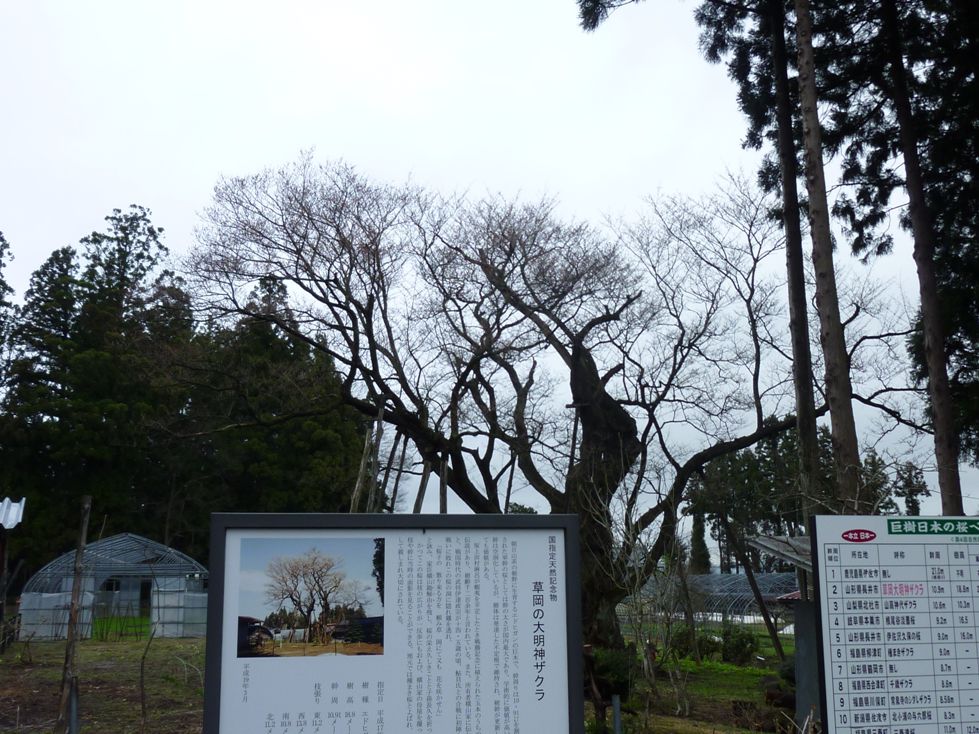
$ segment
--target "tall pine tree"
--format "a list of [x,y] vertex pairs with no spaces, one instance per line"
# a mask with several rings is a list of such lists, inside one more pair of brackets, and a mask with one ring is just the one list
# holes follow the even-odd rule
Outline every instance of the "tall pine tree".
[[147,209],[135,207],[108,216],[106,229],[83,238],[78,248],[60,248],[34,273],[11,333],[13,360],[0,407],[0,486],[14,488],[27,496],[33,519],[11,542],[12,554],[27,561],[29,573],[71,546],[78,495],[93,495],[92,537],[128,531],[144,535],[205,558],[211,511],[344,511],[356,477],[361,444],[361,422],[348,411],[337,408],[337,377],[332,364],[317,350],[271,325],[268,315],[289,312],[285,291],[265,282],[252,295],[249,315],[230,323],[205,327],[195,322],[191,299],[179,278],[163,267],[166,249]]
[[[953,133],[944,119],[950,111],[952,120],[962,113],[961,86],[969,93],[968,70],[952,89],[939,69],[948,69],[951,55],[948,41],[938,35],[943,28],[950,31],[953,3],[916,0],[884,0],[873,4],[850,2],[828,4],[821,14],[819,37],[825,56],[822,84],[832,123],[829,133],[832,149],[844,151],[844,182],[854,188],[853,194],[841,196],[836,209],[848,224],[857,253],[882,253],[890,249],[891,235],[880,228],[887,224],[897,188],[908,196],[900,218],[911,234],[920,295],[919,352],[928,391],[943,512],[955,516],[963,513],[958,466],[959,445],[955,411],[948,373],[947,320],[940,293],[940,266],[933,205],[945,197],[929,195],[929,188],[951,193],[962,187],[962,179],[946,168],[937,178],[929,175],[930,157],[927,150],[953,136],[964,148],[975,150],[975,126],[970,134],[960,127]],[[943,106],[940,119],[926,114],[930,104]],[[962,249],[953,238],[945,243],[954,251]],[[950,197],[961,205],[965,203],[957,196]]]

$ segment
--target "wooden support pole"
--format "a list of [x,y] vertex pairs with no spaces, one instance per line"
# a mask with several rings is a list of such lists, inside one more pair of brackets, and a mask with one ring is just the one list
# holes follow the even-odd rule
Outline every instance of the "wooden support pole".
[[423,461],[423,470],[420,483],[413,510],[413,514],[420,514],[422,509],[426,488],[431,472],[431,464],[427,459]]
[[776,630],[763,597],[758,586],[750,563],[750,559],[740,539],[735,532],[725,513],[719,513],[725,533],[728,537],[738,559],[744,568],[746,576],[768,632],[780,662],[785,662],[786,657]]
[[391,495],[390,508],[392,513],[396,511],[397,502],[400,483],[403,472],[406,452],[408,444],[408,438],[405,434],[402,444],[398,464],[398,468],[395,476],[393,489]]
[[439,475],[439,514],[447,514],[447,473],[448,469],[447,462],[447,458],[443,455]]
[[58,718],[54,728],[54,734],[66,734],[70,720],[76,718],[69,715],[77,690],[76,652],[80,601],[83,582],[83,559],[92,502],[91,496],[84,495],[81,502],[81,521],[75,558],[68,626],[65,658],[61,688],[61,695]]

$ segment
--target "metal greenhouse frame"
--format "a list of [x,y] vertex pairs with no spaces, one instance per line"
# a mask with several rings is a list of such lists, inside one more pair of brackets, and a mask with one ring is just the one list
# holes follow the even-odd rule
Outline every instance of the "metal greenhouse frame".
[[[745,574],[707,574],[688,576],[686,580],[695,617],[702,621],[717,621],[728,618],[746,620],[761,614]],[[632,603],[638,601],[662,608],[679,608],[679,601],[670,602],[680,597],[679,579],[673,574],[663,574],[652,577],[633,599]],[[798,590],[797,575],[792,572],[782,573],[756,573],[755,578],[764,601],[768,605]]]
[[[91,543],[84,550],[82,566],[79,633],[82,638],[112,639],[146,635],[153,629],[158,637],[203,637],[206,631],[207,569],[189,556],[157,542],[134,534],[125,533]],[[47,564],[28,581],[21,595],[19,629],[19,639],[57,639],[65,637],[73,582],[75,553],[71,551]]]

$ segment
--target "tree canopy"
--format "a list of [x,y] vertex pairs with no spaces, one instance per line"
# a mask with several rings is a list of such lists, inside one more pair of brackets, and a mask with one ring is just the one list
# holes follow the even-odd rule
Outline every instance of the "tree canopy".
[[[211,511],[344,511],[357,473],[362,431],[360,419],[339,406],[337,376],[327,356],[275,327],[267,317],[274,310],[288,311],[283,294],[272,286],[256,289],[244,314],[218,323],[200,320],[183,281],[165,266],[167,250],[147,208],[135,206],[108,215],[106,230],[83,237],[78,246],[56,249],[33,275],[19,310],[8,305],[9,290],[0,286],[0,313],[11,358],[0,400],[0,484],[3,493],[27,497],[32,519],[11,536],[11,557],[25,560],[27,573],[73,545],[79,496],[93,496],[92,536],[130,531],[156,539],[198,557],[206,557]],[[6,242],[1,242],[0,265],[6,260]]]
[[587,635],[594,641],[616,642],[615,604],[675,546],[678,511],[691,478],[708,462],[785,429],[793,420],[766,422],[767,407],[785,401],[788,370],[778,293],[764,265],[781,248],[781,234],[767,215],[771,205],[740,181],[702,202],[663,200],[642,219],[606,230],[558,218],[549,202],[447,199],[414,187],[374,183],[346,166],[302,159],[293,165],[219,183],[192,263],[196,287],[218,314],[245,316],[256,284],[273,280],[294,296],[290,313],[269,315],[277,328],[326,355],[338,368],[343,401],[366,418],[380,418],[411,443],[417,459],[474,512],[502,512],[513,484],[532,491],[555,512],[575,512],[581,518]]

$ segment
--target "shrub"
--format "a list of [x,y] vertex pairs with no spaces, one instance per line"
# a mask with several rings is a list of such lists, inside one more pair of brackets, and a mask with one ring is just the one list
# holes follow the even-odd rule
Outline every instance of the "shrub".
[[678,658],[683,658],[690,657],[693,652],[691,642],[692,635],[689,628],[685,625],[678,625],[671,630],[670,641],[670,652],[675,653]]
[[[688,626],[678,626],[674,631],[671,642],[671,650],[680,658],[691,658],[693,654],[692,638]],[[712,631],[701,631],[696,637],[698,651],[703,659],[710,659],[721,656],[721,640]]]
[[784,662],[780,663],[778,667],[778,674],[780,678],[788,684],[791,688],[795,688],[796,682],[795,655],[788,655]]
[[721,651],[722,661],[742,666],[747,665],[758,651],[758,641],[751,631],[734,623],[729,620],[725,620],[722,625],[721,634]]
[[609,697],[613,694],[619,694],[623,700],[629,697],[632,682],[637,672],[637,660],[635,648],[622,649],[594,648],[594,670],[604,697]]
[[699,651],[703,659],[713,659],[722,655],[722,651],[723,641],[715,634],[711,632],[703,632],[697,638]]

